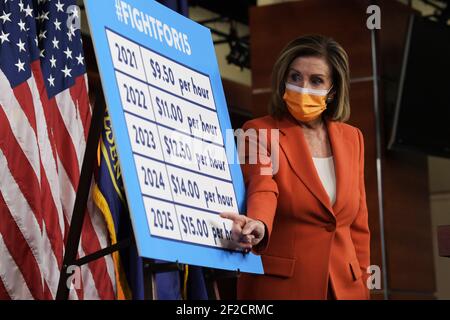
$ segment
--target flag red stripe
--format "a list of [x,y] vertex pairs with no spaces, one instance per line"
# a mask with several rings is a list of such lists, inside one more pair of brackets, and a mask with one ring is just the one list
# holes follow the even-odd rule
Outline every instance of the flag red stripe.
[[54,253],[58,263],[58,267],[60,270],[62,266],[63,256],[63,245],[64,247],[62,231],[59,222],[59,214],[56,207],[51,194],[50,186],[48,181],[44,170],[41,165],[42,170],[41,177],[41,203],[44,209],[43,212],[43,218],[46,226],[47,234],[51,244]]
[[63,236],[63,240],[65,245],[67,242],[68,235],[69,231],[69,227],[70,225],[68,220],[67,219],[68,215],[64,212],[64,208],[63,207],[64,216],[64,220],[65,232]]
[[[56,110],[52,113],[54,117],[52,120],[49,113],[44,111],[47,122],[53,125],[53,131],[59,133],[55,137],[56,146],[60,161],[63,165],[68,176],[75,190],[78,186],[79,174],[78,160],[76,156],[76,151],[69,133],[64,123],[60,113],[55,99],[48,100],[45,93],[41,100],[45,110]],[[87,216],[86,224],[90,230],[83,230],[82,239],[82,244],[85,251],[92,252],[97,251],[101,249],[98,240],[95,236],[95,232],[91,223],[89,216]],[[71,92],[72,98],[78,96],[80,97],[87,96],[83,75],[77,78],[75,86],[71,87]],[[79,107],[82,114],[83,124],[87,121],[90,121],[90,110],[85,108],[86,100],[81,98],[75,104]],[[45,88],[40,68],[38,63],[33,70],[38,88]],[[103,284],[107,287],[111,282],[97,277],[94,272],[93,276],[97,288]],[[98,263],[96,267],[100,269],[99,272],[103,272],[103,270],[106,266],[104,259],[100,259],[104,261]],[[87,241],[83,240],[86,232],[90,234],[93,233],[93,237]],[[68,225],[65,214],[64,219],[66,227],[65,230],[67,235]],[[80,290],[77,291],[79,297],[84,293]],[[111,283],[111,288],[105,288],[109,291],[113,292]],[[86,125],[85,130],[90,129]],[[91,272],[95,269],[91,268]],[[71,211],[68,216],[71,216]],[[100,289],[98,291],[100,296]]]
[[49,139],[52,150],[53,158],[54,159],[56,168],[58,168],[56,160],[56,156],[55,137],[58,137],[60,133],[59,131],[54,131],[59,134],[52,134],[52,129],[54,130],[54,116],[55,112],[50,112],[52,111],[51,107],[52,107],[49,103],[48,95],[47,95],[41,70],[39,63],[39,60],[37,60],[31,64],[31,70],[33,74],[36,84],[39,95],[42,105],[47,126],[47,135]]
[[78,109],[80,114],[81,121],[83,125],[84,129],[84,133],[85,139],[87,142],[88,133],[91,120],[91,113],[90,109],[88,93],[87,92],[87,88],[84,76],[80,76],[75,79],[75,84],[69,89],[73,101],[75,105]]
[[0,105],[0,123],[2,124],[0,127],[0,148],[4,154],[8,162],[9,169],[11,173],[32,210],[42,231],[42,218],[40,200],[40,190],[39,183],[36,176],[34,174],[34,170],[28,161],[26,156],[18,143],[16,138],[13,133],[3,108]]
[[[84,225],[82,230],[81,241],[83,252],[79,252],[79,254],[83,255],[91,253],[100,250],[100,246],[98,243],[98,239],[96,236],[95,230],[88,230]],[[67,202],[65,208],[67,211],[67,207],[72,208],[73,204],[75,200],[75,192],[68,178],[64,169],[62,169],[60,173],[62,174],[62,186],[66,191],[66,197],[65,201]],[[92,295],[89,293],[97,289],[95,281],[100,282],[107,281],[111,281],[111,278],[105,279],[103,278],[94,280],[93,271],[91,268],[87,268],[90,272],[93,278],[89,278],[91,282],[88,281],[92,287],[88,290],[85,289],[84,295],[88,297],[93,297],[98,296],[98,292],[96,292]],[[65,212],[65,217],[66,221],[71,218],[72,212]],[[86,213],[86,219],[91,220],[91,216]],[[91,236],[84,235],[87,233],[91,235]],[[104,262],[104,258],[100,260]]]
[[27,82],[24,82],[14,88],[13,92],[16,98],[27,118],[36,136],[37,131],[36,118],[34,108],[32,103],[33,99]]
[[31,293],[35,299],[43,299],[44,290],[41,281],[36,281],[36,278],[40,278],[40,270],[36,260],[30,248],[10,213],[10,211],[5,202],[1,192],[0,195],[0,232],[7,247],[11,255],[22,274],[26,282]]
[[[0,122],[3,124],[0,128],[0,146],[7,160],[10,171],[21,191],[32,209],[37,221],[42,229],[42,219],[45,221],[47,233],[53,250],[60,268],[62,264],[63,245],[62,238],[62,231],[59,225],[58,214],[50,191],[50,187],[44,170],[41,163],[41,183],[39,184],[33,170],[15,137],[12,131],[3,108],[0,108]],[[40,209],[45,207],[45,211]]]
[[[12,89],[6,85],[0,94],[5,96],[15,109],[3,109],[0,105],[0,147],[5,176],[11,186],[2,185],[0,197],[0,235],[8,254],[8,262],[12,268],[7,275],[18,280],[12,286],[6,278],[4,284],[0,278],[0,299],[27,297],[42,299],[54,298],[58,276],[57,272],[62,266],[63,253],[80,174],[80,160],[83,156],[91,119],[91,111],[87,90],[87,79],[85,74],[74,79],[75,84],[51,99],[47,95],[45,74],[41,68],[42,59],[37,59],[28,65],[32,71],[31,78]],[[115,279],[108,271],[107,259],[101,258],[83,269],[82,288],[76,290],[76,296],[81,299],[85,297],[98,297],[102,299],[114,299],[114,287]],[[87,213],[83,226],[78,256],[98,251],[106,236],[98,225],[103,221]],[[8,82],[1,70],[2,82]],[[9,296],[7,289],[16,291]],[[76,298],[73,290],[69,296]],[[37,34],[32,34],[28,37],[34,38]]]
[[11,298],[8,293],[5,287],[4,286],[3,282],[0,278],[0,300],[11,300]]
[[[41,198],[40,205],[46,210],[42,210],[42,218],[44,219],[48,236],[53,250],[57,260],[59,269],[61,269],[63,257],[63,237],[61,227],[59,223],[59,214],[53,197],[51,191],[46,172],[41,161],[40,160],[41,180]],[[31,91],[27,83],[20,84],[20,92],[16,92],[14,88],[15,95],[21,97],[17,100],[22,109],[26,114],[30,112],[34,113],[35,108]],[[36,68],[41,68],[38,64]],[[30,116],[26,115],[29,119]],[[43,94],[46,94],[44,90]],[[59,199],[55,200],[59,201]]]
[[[76,293],[79,300],[84,300],[84,289],[83,278],[81,278],[81,284],[80,288],[76,289]],[[77,259],[79,259],[79,255],[77,253]]]
[[[53,130],[54,133],[52,147],[55,147],[56,151],[63,166],[70,179],[73,186],[75,187],[79,178],[79,170],[77,154],[71,137],[65,125],[58,107],[54,98],[48,100],[46,92],[41,94],[41,99],[48,128]],[[45,89],[44,81],[42,75],[39,65],[36,68],[33,63],[33,75],[34,73],[36,83],[39,89],[43,88]]]
[[46,281],[44,281],[44,295],[45,299],[49,300],[52,299],[52,295],[50,290]]
[[[80,171],[76,150],[71,137],[65,125],[61,115],[59,112],[56,112],[54,116],[54,131],[57,130],[58,134],[55,138],[55,142],[58,155],[61,162],[70,180],[71,184],[75,187],[78,183]],[[50,107],[58,108],[56,102],[53,98],[50,102]]]
[[[55,127],[58,127],[58,132],[63,133],[56,140],[56,145],[59,158],[64,167],[72,185],[76,191],[78,189],[79,169],[77,161],[76,152],[69,134],[62,119],[61,113],[57,112],[55,116]],[[103,257],[94,263],[89,264],[98,293],[101,299],[114,299],[114,289],[110,278],[107,272],[106,262]],[[83,226],[83,230],[81,240],[82,247],[86,254],[95,252],[101,249],[99,241],[97,237],[88,213],[86,213],[86,220]],[[53,98],[49,103],[54,104],[57,109],[56,102]],[[73,148],[72,152],[68,152],[66,146],[67,146],[71,149]],[[72,212],[68,214],[71,216]]]
[[[106,261],[103,257],[97,260],[88,264],[91,270],[98,293],[101,299],[113,299],[115,298],[113,285],[111,279],[108,274],[106,265]],[[82,243],[83,249],[86,255],[93,253],[101,249],[99,241],[97,237],[88,212],[86,214],[83,226],[82,239]]]
[[[79,76],[76,80],[75,85],[70,88],[70,93],[76,107],[78,108],[83,125],[85,138],[87,139],[88,132],[91,118],[91,114],[88,99],[86,84],[83,76]],[[101,258],[96,261],[89,264],[100,299],[113,299],[115,298],[113,285],[108,273],[105,259]],[[87,211],[83,226],[83,230],[81,240],[81,244],[86,255],[101,250],[101,247],[88,212]],[[69,177],[77,177],[71,181],[76,191],[78,189],[79,171],[74,172],[75,168],[72,166],[68,171],[66,167],[66,171]],[[58,153],[62,162],[69,162],[64,158],[67,154],[66,152]]]

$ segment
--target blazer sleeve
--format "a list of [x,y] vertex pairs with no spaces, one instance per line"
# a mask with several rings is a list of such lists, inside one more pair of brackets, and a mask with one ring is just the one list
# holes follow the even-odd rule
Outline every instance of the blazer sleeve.
[[[245,137],[245,151],[243,155],[240,148],[241,164],[246,190],[246,194],[247,216],[253,219],[262,221],[266,228],[265,236],[261,242],[256,246],[254,246],[252,251],[257,254],[262,254],[267,248],[269,241],[277,205],[278,189],[276,181],[273,179],[271,158],[270,155],[270,144],[271,138],[270,133],[270,129],[266,129],[267,134],[266,138],[261,137],[265,131],[260,131],[254,120],[245,123],[243,126]],[[258,152],[252,154],[252,148]]]
[[[362,132],[357,128],[357,132],[359,144],[359,189],[360,199],[358,212],[356,217],[351,226],[351,235],[355,248],[357,257],[361,270],[364,283],[365,285],[368,277],[367,270],[370,264],[370,232],[368,224],[368,211],[366,201],[366,196],[364,178],[364,142]],[[367,289],[367,298],[370,298],[369,289]]]

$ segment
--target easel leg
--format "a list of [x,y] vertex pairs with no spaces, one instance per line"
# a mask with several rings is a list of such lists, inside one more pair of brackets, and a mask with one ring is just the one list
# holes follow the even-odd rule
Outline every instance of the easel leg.
[[147,300],[157,300],[156,287],[155,274],[152,269],[150,263],[148,259],[144,259],[143,262],[143,266],[144,288],[144,299]]
[[210,300],[220,300],[220,296],[219,292],[216,278],[214,274],[214,270],[212,269],[204,268],[203,270],[205,282],[208,298]]

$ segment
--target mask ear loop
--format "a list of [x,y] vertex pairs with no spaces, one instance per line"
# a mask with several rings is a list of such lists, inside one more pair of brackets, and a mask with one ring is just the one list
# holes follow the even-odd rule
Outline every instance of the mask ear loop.
[[333,101],[333,98],[329,97],[328,96],[328,95],[332,89],[333,88],[333,84],[329,89],[327,93],[327,97],[326,102],[329,103]]

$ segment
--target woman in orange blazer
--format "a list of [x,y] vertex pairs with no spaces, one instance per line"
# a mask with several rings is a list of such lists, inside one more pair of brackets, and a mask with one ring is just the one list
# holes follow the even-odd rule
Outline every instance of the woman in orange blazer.
[[[274,66],[270,115],[249,121],[243,127],[248,143],[256,143],[252,139],[259,139],[263,128],[268,134],[267,143],[256,142],[259,147],[257,161],[249,161],[251,155],[245,154],[245,163],[241,163],[247,192],[247,216],[222,212],[221,217],[233,220],[232,236],[234,241],[242,248],[261,255],[265,275],[242,274],[238,281],[238,299],[370,299],[367,283],[370,254],[370,238],[364,181],[364,148],[362,132],[357,128],[344,123],[349,117],[349,70],[347,54],[341,46],[332,39],[321,36],[304,36],[293,41],[283,50]],[[278,133],[279,143],[272,139],[274,132]],[[262,173],[264,168],[269,168],[273,174]]]

